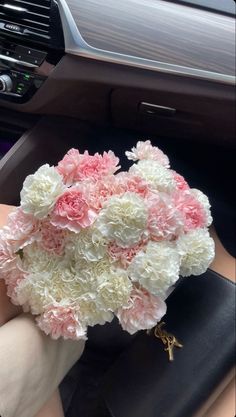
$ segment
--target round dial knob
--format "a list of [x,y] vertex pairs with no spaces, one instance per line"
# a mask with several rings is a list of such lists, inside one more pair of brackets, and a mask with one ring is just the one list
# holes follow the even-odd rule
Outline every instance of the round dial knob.
[[13,83],[12,80],[9,75],[3,74],[5,75],[0,75],[0,92],[11,92],[13,87]]

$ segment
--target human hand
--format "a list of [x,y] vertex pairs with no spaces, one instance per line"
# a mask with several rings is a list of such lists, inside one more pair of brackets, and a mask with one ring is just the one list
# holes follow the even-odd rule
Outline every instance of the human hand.
[[34,318],[29,315],[23,314],[9,322],[0,328],[0,412],[1,417],[31,417],[35,415],[52,395],[68,371],[83,353],[84,345],[83,341],[76,342],[72,341],[66,341],[62,339],[56,341],[45,335],[35,324]]

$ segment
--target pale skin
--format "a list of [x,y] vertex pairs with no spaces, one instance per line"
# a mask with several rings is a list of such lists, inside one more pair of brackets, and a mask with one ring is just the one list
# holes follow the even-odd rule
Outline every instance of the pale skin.
[[[235,385],[233,380],[214,403],[210,409],[204,414],[204,417],[233,417],[235,414]],[[216,256],[214,261],[211,266],[211,269],[232,280],[235,280],[235,260],[225,249],[221,243],[216,233],[214,228],[212,228],[211,233],[216,245]],[[6,327],[10,321],[14,324],[14,319],[17,323],[18,318],[15,318],[22,312],[19,308],[12,305],[6,294],[6,288],[3,280],[0,280],[0,327],[0,337],[4,332],[4,327]],[[40,411],[34,417],[64,417],[60,396],[58,391],[58,389],[42,407]],[[14,207],[4,205],[0,205],[0,229],[6,222],[7,216]],[[30,326],[34,326],[33,320]],[[1,340],[0,342],[0,349],[1,347]]]
[[[25,417],[25,406],[27,410],[27,416],[32,417],[64,417],[61,400],[57,386],[71,367],[81,356],[85,345],[84,341],[54,341],[42,333],[35,325],[34,319],[29,315],[23,314],[20,308],[12,305],[6,294],[6,288],[4,282],[0,278],[0,413],[17,417],[20,415]],[[0,204],[0,228],[6,223],[7,215],[15,208]],[[10,396],[16,404],[11,404],[8,400],[8,390],[12,391]],[[38,411],[30,414],[29,409]],[[20,401],[19,405],[16,401]]]
[[[22,312],[21,309],[13,305],[12,304],[6,294],[6,288],[3,280],[0,280],[0,326],[2,326],[8,322],[8,321],[13,319]],[[35,417],[64,417],[64,414],[60,397],[59,391],[57,390],[37,414]],[[6,218],[13,208],[9,206],[4,205],[0,205],[0,229],[6,222]]]

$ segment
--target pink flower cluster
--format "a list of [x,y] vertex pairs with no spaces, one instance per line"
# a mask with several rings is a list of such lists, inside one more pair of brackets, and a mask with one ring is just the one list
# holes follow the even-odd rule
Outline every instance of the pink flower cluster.
[[37,322],[39,326],[47,335],[51,335],[53,339],[58,339],[63,335],[64,339],[70,339],[75,340],[82,339],[86,340],[86,329],[82,325],[79,319],[79,315],[77,311],[73,307],[53,306],[49,306],[42,315],[37,318]]
[[109,244],[108,249],[108,253],[111,258],[115,260],[120,262],[124,268],[127,268],[129,264],[130,264],[132,260],[143,247],[144,249],[146,242],[147,244],[147,240],[142,240],[137,244],[128,248],[123,248],[115,243],[113,242]]
[[[119,160],[112,151],[94,155],[74,149],[69,150],[57,167],[44,166],[24,183],[22,196],[24,200],[19,208],[10,214],[6,225],[0,232],[0,277],[5,279],[8,289],[8,294],[14,304],[21,304],[25,311],[37,312],[37,323],[42,330],[56,339],[60,337],[67,339],[85,339],[88,325],[101,324],[117,316],[123,329],[132,334],[142,329],[151,329],[166,312],[165,291],[178,280],[181,267],[188,271],[196,266],[196,260],[185,255],[179,243],[182,236],[190,236],[190,246],[193,232],[206,229],[211,219],[208,200],[200,191],[192,190],[182,176],[169,168],[169,159],[161,150],[147,142],[139,142],[127,155],[140,169],[116,173],[119,169]],[[159,172],[161,177],[160,183],[156,180]],[[195,238],[201,242],[201,236]],[[198,247],[193,241],[193,247]]]
[[65,183],[70,185],[74,183],[82,181],[87,179],[95,181],[100,180],[105,176],[114,174],[119,168],[118,166],[119,160],[112,151],[105,152],[101,155],[97,153],[94,155],[89,155],[88,150],[82,155],[77,149],[71,149],[59,163],[57,169],[59,173],[63,176]]

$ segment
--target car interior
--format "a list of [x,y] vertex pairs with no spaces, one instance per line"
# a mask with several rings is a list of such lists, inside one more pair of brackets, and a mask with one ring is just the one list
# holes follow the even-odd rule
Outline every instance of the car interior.
[[[0,204],[19,205],[22,184],[26,176],[34,172],[44,163],[56,164],[70,148],[77,148],[82,151],[88,150],[91,154],[111,149],[120,157],[122,168],[127,169],[129,163],[123,153],[134,146],[138,140],[149,140],[164,151],[170,158],[172,168],[184,176],[192,187],[201,189],[210,199],[216,232],[227,251],[235,256],[235,79],[235,2],[230,0],[108,0],[0,0]],[[68,417],[103,417],[107,416],[132,417],[115,411],[104,411],[99,402],[99,384],[116,359],[133,338],[118,332],[116,322],[108,334],[106,326],[91,330],[91,338],[82,361],[74,366],[61,385],[63,404]],[[78,385],[81,378],[85,381],[82,387]],[[142,417],[158,417],[150,413]]]

